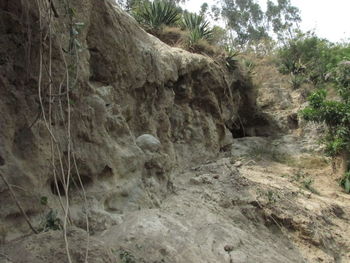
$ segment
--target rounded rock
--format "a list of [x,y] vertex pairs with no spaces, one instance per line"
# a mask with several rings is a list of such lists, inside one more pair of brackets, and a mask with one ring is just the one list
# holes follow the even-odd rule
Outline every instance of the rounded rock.
[[159,140],[152,135],[148,134],[143,134],[136,139],[136,143],[138,147],[140,147],[143,151],[147,151],[154,152],[159,151],[161,144]]

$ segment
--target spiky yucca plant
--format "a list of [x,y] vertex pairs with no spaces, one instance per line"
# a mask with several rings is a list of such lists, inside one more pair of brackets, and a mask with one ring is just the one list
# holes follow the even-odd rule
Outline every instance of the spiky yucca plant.
[[137,21],[147,26],[151,30],[159,30],[163,26],[170,26],[175,24],[179,19],[179,15],[180,11],[179,10],[174,3],[167,0],[155,0],[152,2],[146,2],[142,5],[136,10],[135,10],[133,14]]
[[238,62],[237,56],[239,55],[239,52],[231,46],[226,46],[224,47],[226,55],[225,56],[225,60],[227,68],[231,71],[235,70]]
[[190,38],[194,38],[191,40],[196,40],[203,39],[208,40],[212,37],[213,33],[213,31],[210,27],[209,22],[203,16],[192,13],[185,12],[183,15],[182,23],[183,27],[189,31],[190,33]]

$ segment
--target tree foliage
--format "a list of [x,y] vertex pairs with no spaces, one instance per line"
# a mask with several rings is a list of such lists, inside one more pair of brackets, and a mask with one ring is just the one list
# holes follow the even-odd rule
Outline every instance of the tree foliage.
[[[254,0],[221,0],[221,15],[226,21],[228,26],[232,32],[235,44],[244,47],[249,46],[260,41],[260,40],[265,39],[272,38],[274,33],[280,41],[291,36],[294,29],[301,20],[299,12],[299,9],[291,5],[290,0],[278,0],[276,5],[271,1],[267,1],[267,7],[265,13],[259,4]],[[217,13],[217,6],[213,8]]]
[[253,0],[222,0],[222,11],[221,13],[227,22],[227,25],[234,34],[235,36],[235,43],[242,47],[250,42],[267,37],[268,37],[268,33],[264,24],[264,14],[259,5]]
[[279,40],[284,41],[284,39],[292,38],[294,34],[293,33],[297,26],[299,22],[301,22],[300,12],[299,9],[291,5],[290,0],[278,0],[276,5],[273,1],[269,0],[267,2],[267,9],[265,14],[268,22],[268,26],[272,28],[273,32],[275,33]]

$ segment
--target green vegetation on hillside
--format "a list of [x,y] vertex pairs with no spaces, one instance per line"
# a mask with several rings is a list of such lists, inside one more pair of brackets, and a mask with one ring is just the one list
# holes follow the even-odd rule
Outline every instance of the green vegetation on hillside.
[[330,80],[337,92],[338,98],[334,99],[327,99],[327,91],[324,89],[317,89],[309,98],[309,106],[300,112],[305,120],[320,123],[325,123],[327,127],[327,132],[323,139],[323,141],[326,147],[325,153],[332,157],[340,156],[343,161],[343,171],[344,175],[341,181],[341,185],[347,193],[350,193],[349,160],[350,150],[350,61],[345,61],[338,64],[331,72]]

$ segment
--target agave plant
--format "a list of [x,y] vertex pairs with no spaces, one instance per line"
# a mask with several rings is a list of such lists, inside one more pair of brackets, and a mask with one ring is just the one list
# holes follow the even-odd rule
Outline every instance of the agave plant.
[[190,36],[194,35],[196,39],[205,39],[207,40],[211,38],[213,34],[213,30],[210,28],[209,21],[206,20],[203,16],[192,13],[185,12],[183,15],[182,23],[183,27],[190,31]]
[[225,60],[226,64],[227,67],[230,71],[235,70],[238,62],[237,57],[239,54],[239,52],[232,47],[230,46],[225,46],[224,48],[226,52]]
[[133,14],[136,19],[141,23],[146,25],[152,30],[156,30],[160,29],[164,25],[169,26],[175,24],[179,19],[179,15],[180,11],[179,10],[174,3],[167,0],[156,0],[152,2],[146,2],[137,9]]
[[189,31],[188,38],[188,43],[189,47],[191,47],[198,43],[202,38],[201,33],[200,34],[199,30],[195,29],[191,31]]

